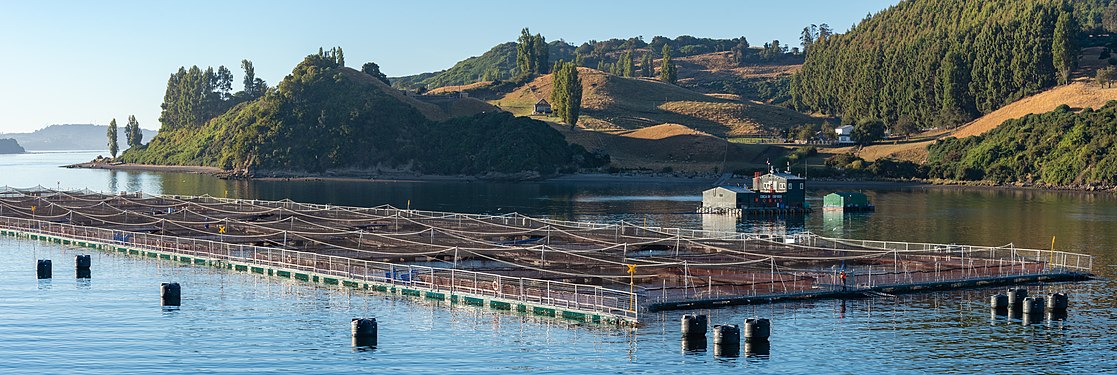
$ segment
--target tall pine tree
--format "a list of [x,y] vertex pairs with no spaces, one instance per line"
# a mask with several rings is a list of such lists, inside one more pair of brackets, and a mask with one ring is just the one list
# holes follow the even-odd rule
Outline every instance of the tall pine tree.
[[628,49],[622,57],[621,62],[622,68],[621,66],[622,73],[624,77],[634,77],[634,64],[632,58],[632,51]]
[[107,133],[109,151],[110,155],[114,158],[116,157],[119,151],[118,140],[118,127],[115,118],[111,120],[108,128]]
[[641,77],[653,77],[654,73],[653,60],[650,52],[646,52],[643,56],[640,67]]
[[1053,34],[1052,45],[1052,59],[1056,72],[1058,81],[1062,84],[1069,83],[1071,71],[1075,68],[1076,63],[1075,48],[1074,44],[1075,32],[1078,28],[1069,10],[1063,10],[1060,14],[1056,22]]
[[519,76],[524,77],[536,74],[545,74],[549,61],[549,48],[543,36],[539,34],[532,35],[527,27],[521,30],[521,34],[517,41],[517,51],[516,62]]
[[578,74],[577,66],[573,63],[559,61],[555,64],[552,75],[553,81],[553,86],[551,98],[552,109],[557,116],[564,122],[568,124],[573,128],[576,126],[580,113],[582,93],[582,88],[581,81]]
[[523,28],[520,36],[517,42],[517,53],[516,62],[519,76],[527,76],[531,74],[536,70],[535,65],[538,61],[534,57],[535,53],[535,49],[534,45],[535,39],[528,28]]
[[539,34],[535,34],[533,38],[533,57],[535,60],[533,74],[546,74],[549,62],[549,53],[547,44],[544,37]]
[[130,115],[128,123],[124,126],[125,134],[125,140],[126,144],[130,147],[134,147],[134,140],[135,138],[133,125],[132,127],[133,116]]
[[677,79],[677,68],[671,58],[671,50],[670,46],[665,44],[662,50],[662,56],[663,56],[661,65],[660,80],[667,83],[675,84]]
[[130,115],[126,127],[126,137],[129,147],[136,147],[142,145],[143,134],[136,119],[134,115]]

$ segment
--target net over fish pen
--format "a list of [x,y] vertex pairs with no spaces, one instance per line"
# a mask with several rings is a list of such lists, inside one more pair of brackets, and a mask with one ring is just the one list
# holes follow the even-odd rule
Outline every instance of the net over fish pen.
[[873,291],[887,292],[1086,277],[1092,265],[1091,256],[1058,251],[980,246],[838,239],[807,233],[783,235],[707,231],[639,226],[624,222],[606,223],[572,222],[512,214],[486,215],[399,209],[388,205],[365,208],[278,201],[224,199],[207,196],[156,196],[136,193],[109,195],[88,191],[59,191],[37,188],[0,190],[0,228],[9,233],[123,249],[264,272],[356,286],[524,312],[586,320],[635,323],[644,311],[751,303],[781,299],[835,296]]

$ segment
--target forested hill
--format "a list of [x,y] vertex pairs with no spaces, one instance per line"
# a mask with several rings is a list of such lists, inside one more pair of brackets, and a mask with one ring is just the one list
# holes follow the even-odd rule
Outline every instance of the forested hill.
[[229,78],[222,74],[201,74],[197,80],[188,78],[201,69],[192,69],[172,75],[165,99],[162,130],[148,145],[126,151],[121,157],[122,161],[140,163],[215,166],[231,170],[289,174],[316,173],[340,169],[370,171],[407,171],[440,174],[490,175],[526,173],[544,175],[579,166],[593,158],[580,147],[568,144],[560,133],[540,121],[515,117],[508,113],[490,112],[438,122],[427,117],[404,97],[372,75],[344,67],[340,54],[318,53],[305,58],[277,87],[254,94],[249,90],[228,94]]
[[[545,73],[550,64],[560,60],[576,62],[580,66],[605,71],[615,70],[624,63],[625,53],[633,53],[627,58],[636,59],[630,63],[637,64],[646,54],[649,59],[660,58],[663,46],[670,46],[674,57],[678,58],[716,52],[733,51],[741,56],[740,63],[799,62],[794,53],[788,54],[779,45],[779,41],[772,41],[776,46],[767,51],[757,49],[751,50],[745,37],[726,39],[701,38],[685,35],[673,39],[657,35],[647,42],[641,37],[633,37],[625,39],[591,40],[576,46],[562,40],[548,41],[538,33],[534,37],[547,45],[544,60],[549,61],[544,65],[541,73]],[[517,65],[517,41],[499,44],[481,55],[468,58],[443,71],[391,78],[392,86],[411,89],[422,87],[430,89],[447,86],[464,85],[482,81],[509,80],[519,77],[521,73]]]
[[820,40],[808,50],[804,66],[791,80],[793,102],[800,110],[811,110],[836,115],[851,123],[866,119],[881,119],[895,128],[906,129],[958,124],[1069,79],[1078,49],[1077,44],[1082,29],[1101,27],[1104,7],[1109,5],[1110,0],[996,0],[978,1],[956,0],[907,0],[865,19],[848,32]]
[[1032,183],[1056,186],[1117,186],[1117,101],[1111,101],[1098,110],[1086,109],[1076,113],[1064,105],[1049,113],[1026,116],[1020,119],[1011,120],[983,135],[958,139],[951,137],[939,141],[929,147],[929,177],[962,180],[987,180],[999,183]]

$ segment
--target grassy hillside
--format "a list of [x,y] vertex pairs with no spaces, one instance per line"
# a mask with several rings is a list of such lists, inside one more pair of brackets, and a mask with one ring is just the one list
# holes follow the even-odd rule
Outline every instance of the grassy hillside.
[[552,123],[552,127],[561,132],[570,142],[578,144],[593,152],[608,154],[610,159],[610,167],[619,170],[638,170],[656,172],[713,173],[737,172],[750,175],[752,171],[765,169],[766,160],[776,161],[786,156],[788,150],[779,146],[759,144],[737,144],[718,137],[677,124],[662,124],[639,129],[614,132],[593,131],[580,128],[572,129],[568,126]]
[[[581,126],[598,130],[631,130],[667,123],[682,124],[699,131],[723,137],[730,136],[773,132],[821,120],[783,108],[758,103],[729,100],[699,93],[685,88],[648,79],[619,77],[588,68],[579,68],[579,75],[583,85]],[[552,84],[550,75],[544,75],[491,102],[503,109],[518,115],[529,115],[538,99],[550,99]]]
[[[412,88],[423,87],[430,89],[448,86],[465,85],[482,81],[509,79],[513,77],[513,71],[516,66],[516,42],[507,42],[496,46],[479,56],[474,56],[458,62],[452,67],[441,72],[427,73],[417,75],[389,78],[393,86],[404,88]],[[559,59],[572,60],[574,47],[561,42],[551,42],[549,50],[549,55],[554,62]]]
[[450,119],[448,112],[475,112],[477,108],[443,110],[439,105],[404,96],[371,76],[339,65],[330,56],[310,55],[274,90],[270,90],[261,98],[240,104],[195,128],[164,129],[144,148],[126,151],[120,160],[140,163],[213,166],[241,171],[315,173],[341,169],[376,170],[401,170],[427,173],[481,175],[522,173],[551,174],[591,161],[581,147],[570,146],[559,133],[539,121],[492,112]]
[[790,98],[790,77],[802,67],[794,60],[781,64],[766,63],[741,65],[737,63],[732,52],[715,52],[679,58],[675,60],[678,64],[679,78],[678,85],[699,92],[710,94],[728,94],[740,100],[765,102],[771,104],[779,104],[787,102]]
[[[690,64],[681,59],[692,56],[714,55],[718,58],[729,58],[735,65],[796,65],[802,62],[802,55],[790,53],[774,48],[768,51],[758,47],[750,48],[749,43],[745,37],[726,39],[700,38],[687,35],[681,35],[673,39],[660,36],[653,37],[649,42],[639,36],[625,39],[590,40],[576,46],[561,40],[555,40],[548,43],[548,59],[550,64],[560,60],[578,62],[580,66],[605,70],[618,64],[622,56],[631,51],[634,65],[639,65],[642,58],[648,54],[653,60],[653,64],[657,69],[663,46],[670,46],[674,57],[680,64],[681,74]],[[484,81],[511,80],[520,76],[516,66],[516,43],[510,42],[497,45],[481,55],[468,58],[443,71],[391,78],[393,86],[411,89],[422,87],[433,89],[449,86],[462,86]],[[753,93],[768,91],[758,87],[765,82],[729,82],[747,97]],[[717,84],[719,92],[725,92],[721,84]]]

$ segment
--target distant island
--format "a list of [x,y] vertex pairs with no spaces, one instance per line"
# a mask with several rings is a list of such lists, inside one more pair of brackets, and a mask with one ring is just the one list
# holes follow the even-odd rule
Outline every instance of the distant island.
[[[12,133],[0,134],[0,138],[13,138],[27,149],[38,151],[69,151],[80,150],[87,151],[108,149],[106,137],[107,125],[83,124],[56,124],[28,133]],[[143,130],[144,139],[150,139],[155,136],[156,131],[148,130]],[[123,131],[119,135],[120,144],[125,144]]]
[[25,149],[14,139],[8,138],[6,139],[0,139],[0,154],[16,154],[25,153]]

